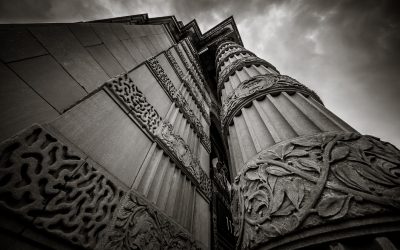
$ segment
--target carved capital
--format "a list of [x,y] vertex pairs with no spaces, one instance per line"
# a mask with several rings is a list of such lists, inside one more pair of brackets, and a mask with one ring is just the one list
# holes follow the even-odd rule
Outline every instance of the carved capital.
[[247,50],[247,49],[237,47],[235,48],[234,48],[230,51],[227,53],[222,54],[220,58],[219,56],[217,63],[216,61],[217,68],[216,69],[217,75],[220,71],[223,64],[224,66],[224,61],[225,63],[228,59],[229,58],[233,56],[233,55],[237,55],[242,53],[245,54],[249,54],[247,55],[256,57],[256,55],[252,52]]
[[328,233],[335,226],[341,225],[341,230],[347,231],[356,225],[360,226],[364,223],[369,223],[365,218],[373,216],[377,217],[398,215],[400,211],[400,151],[392,145],[371,136],[364,136],[354,133],[323,133],[282,142],[268,149],[262,151],[255,157],[246,163],[239,175],[234,179],[232,208],[236,233],[239,238],[238,248],[247,249],[266,244],[278,246],[280,239],[284,240],[287,235],[296,232],[304,232],[308,230],[307,237],[318,236],[319,232]]
[[285,91],[297,91],[311,96],[315,99],[322,104],[322,102],[315,92],[309,89],[305,86],[294,79],[284,75],[266,74],[264,75],[259,75],[241,83],[226,99],[222,105],[221,114],[222,128],[225,128],[229,123],[236,112],[249,102],[260,96],[265,95],[269,93]]
[[150,205],[142,198],[132,191],[130,191],[123,200],[111,225],[107,237],[104,239],[102,249],[118,250],[123,249],[177,249],[187,249],[194,250],[201,249],[197,244],[183,228],[173,222],[165,215],[158,211]]

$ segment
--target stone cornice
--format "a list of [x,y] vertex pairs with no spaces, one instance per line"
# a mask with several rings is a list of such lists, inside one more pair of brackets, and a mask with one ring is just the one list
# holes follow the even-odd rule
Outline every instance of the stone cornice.
[[[105,84],[104,88],[111,96],[122,108],[128,115],[132,116],[151,137],[154,140],[163,148],[189,178],[198,186],[200,191],[208,198],[210,197],[211,181],[201,167],[199,161],[190,150],[189,147],[181,137],[173,133],[172,125],[162,119],[152,105],[148,103],[144,95],[136,86],[126,73],[112,79]],[[175,92],[175,96],[179,96],[180,92]],[[177,98],[175,100],[183,99],[183,97]],[[181,103],[178,105],[185,105]]]
[[167,50],[166,49],[165,54],[168,60],[171,64],[180,79],[191,94],[193,96],[197,106],[202,114],[203,118],[207,121],[208,124],[210,124],[210,119],[209,115],[206,111],[204,106],[204,102],[205,102],[200,92],[195,85],[190,82],[184,74],[182,70],[172,54],[171,52],[171,48]]
[[222,106],[221,111],[221,117],[222,127],[224,131],[226,131],[226,127],[230,122],[235,114],[244,106],[248,103],[260,96],[266,95],[270,93],[278,93],[284,91],[294,91],[309,95],[322,104],[323,104],[317,94],[305,86],[294,79],[284,75],[266,74],[262,75],[259,75],[241,83],[226,99]]
[[157,59],[154,57],[146,61],[148,67],[155,76],[158,81],[172,101],[176,104],[190,124],[191,124],[196,134],[207,151],[210,152],[211,150],[211,144],[209,138],[205,132],[204,128],[201,123],[201,122],[190,108],[187,102],[180,92],[175,87],[163,69],[161,65]]
[[220,95],[222,89],[224,88],[224,84],[227,80],[227,79],[230,75],[234,74],[234,72],[248,65],[263,65],[276,71],[275,67],[268,62],[255,56],[248,56],[234,62],[228,66],[223,70],[219,72],[218,77],[218,83],[217,90]]
[[237,249],[249,249],[260,248],[271,249],[302,248],[315,241],[323,242],[333,240],[337,236],[343,238],[356,236],[357,232],[382,233],[400,229],[399,224],[400,201],[399,194],[400,182],[397,174],[400,170],[400,151],[389,143],[380,141],[377,137],[363,136],[357,133],[328,132],[287,140],[263,150],[245,164],[235,180],[232,192],[232,210],[237,239]]

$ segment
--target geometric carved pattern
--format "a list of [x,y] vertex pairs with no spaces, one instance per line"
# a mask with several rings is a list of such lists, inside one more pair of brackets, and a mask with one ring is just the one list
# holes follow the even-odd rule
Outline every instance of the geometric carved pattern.
[[[189,147],[181,137],[173,133],[173,130],[166,130],[165,127],[171,127],[173,126],[166,121],[162,121],[162,119],[152,105],[148,103],[142,92],[139,90],[127,74],[116,76],[105,84],[105,85],[109,91],[125,108],[128,113],[134,115],[140,123],[150,134],[150,135],[160,143],[167,146],[166,151],[176,158],[178,166],[182,167],[183,171],[185,171],[195,179],[200,190],[208,197],[210,192],[211,181],[200,166],[198,161],[189,149]],[[181,94],[173,86],[176,105],[190,114],[194,115]],[[199,137],[206,149],[207,144],[209,149],[211,146],[208,137],[203,133],[198,135]],[[201,126],[198,120],[193,120],[197,123],[197,127]],[[193,159],[188,163],[187,159]]]
[[0,172],[0,206],[14,212],[26,219],[33,221],[33,225],[68,240],[72,243],[88,248],[93,248],[102,237],[124,192],[118,188],[103,175],[86,162],[86,156],[74,151],[71,146],[61,141],[54,135],[39,125],[34,125],[16,136],[3,142],[0,148],[1,155]]
[[322,102],[316,93],[300,83],[294,79],[284,75],[268,74],[255,76],[239,84],[239,85],[226,99],[222,105],[221,114],[222,127],[225,128],[225,127],[233,117],[234,113],[250,101],[253,100],[259,96],[274,92],[291,91],[296,91],[312,96],[316,100],[322,104]]
[[127,108],[137,119],[143,127],[144,125],[148,131],[154,134],[160,123],[162,119],[154,108],[151,104],[147,102],[146,98],[140,90],[134,84],[127,74],[123,74],[114,78],[107,82],[105,86],[109,88],[122,102]]
[[188,171],[195,179],[198,182],[199,188],[206,196],[209,200],[211,196],[211,181],[201,167],[199,162],[197,158],[195,158],[191,152],[189,147],[181,137],[173,133],[173,128],[171,124],[167,123],[162,123],[162,124],[156,135],[157,139],[164,145],[166,146],[169,151],[173,153],[173,154],[184,167],[184,171]]
[[177,225],[169,220],[166,216],[158,212],[146,203],[144,199],[140,198],[132,191],[126,195],[110,228],[109,233],[106,238],[103,245],[103,249],[117,250],[124,249],[150,249],[148,250],[157,249],[200,249],[187,233]]
[[167,75],[157,59],[153,57],[146,61],[149,67],[155,75],[158,80],[159,80],[160,84],[185,116],[191,125],[202,143],[209,153],[211,149],[211,144],[209,139],[200,121],[194,113],[192,109],[190,109],[188,103],[179,91],[175,87]]
[[[232,210],[234,214],[235,233],[239,238],[237,247],[245,249],[252,248],[266,243],[273,239],[298,231],[326,227],[329,231],[329,224],[376,215],[397,215],[400,211],[400,151],[392,145],[371,136],[362,136],[356,133],[334,133],[330,132],[295,139],[283,142],[261,152],[244,166],[240,174],[236,177],[233,189]],[[351,227],[352,223],[343,225],[347,228]]]

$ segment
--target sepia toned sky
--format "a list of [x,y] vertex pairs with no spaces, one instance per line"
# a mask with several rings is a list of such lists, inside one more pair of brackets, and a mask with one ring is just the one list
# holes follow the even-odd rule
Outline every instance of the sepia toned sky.
[[356,0],[274,0],[270,1],[264,0],[231,1],[225,0],[158,0],[152,1],[134,0],[0,0],[0,23],[33,22],[74,22],[136,14],[148,13],[150,17],[174,15],[185,23],[196,19],[203,33],[229,16],[234,16],[245,47],[276,66],[281,73],[293,77],[317,92],[324,102],[325,106],[363,134],[371,134],[400,147],[400,82],[399,78],[400,66],[400,1]]

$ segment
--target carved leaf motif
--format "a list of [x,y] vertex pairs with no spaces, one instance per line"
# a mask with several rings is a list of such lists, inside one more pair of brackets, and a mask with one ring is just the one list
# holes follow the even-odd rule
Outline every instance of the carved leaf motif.
[[279,181],[278,181],[275,186],[273,198],[271,200],[271,214],[275,213],[281,206],[283,202],[284,198],[285,195],[283,182]]
[[303,140],[291,142],[291,143],[295,145],[300,146],[306,147],[311,149],[312,148],[316,147],[320,147],[321,143],[318,139],[319,138],[312,138],[308,140]]
[[245,175],[245,179],[252,181],[259,180],[260,178],[260,177],[257,170],[250,170],[252,171],[247,171]]
[[275,166],[268,166],[265,171],[270,174],[272,175],[279,176],[283,176],[291,174],[292,173],[287,170],[281,167]]
[[[308,171],[314,171],[319,173],[321,172],[321,168],[319,164],[309,159],[298,159],[298,163],[300,164],[296,164],[296,166],[303,170]],[[297,163],[296,161],[295,163]]]
[[362,191],[368,191],[368,185],[360,176],[356,171],[354,171],[352,167],[347,164],[340,164],[335,167],[333,171],[334,175],[341,181],[348,186]]
[[276,216],[285,216],[289,215],[293,212],[295,208],[293,204],[288,200],[285,200],[281,205],[280,209],[273,214]]
[[298,157],[307,156],[310,154],[305,150],[300,149],[296,149],[292,151],[286,155],[287,157],[291,156],[292,157]]
[[343,159],[346,158],[350,151],[348,147],[346,146],[338,146],[333,149],[331,155],[331,162],[335,162]]
[[344,207],[347,196],[345,195],[330,195],[330,196],[323,198],[323,200],[318,204],[317,209],[318,214],[322,217],[331,217],[337,215]]
[[296,179],[291,182],[288,182],[286,185],[286,192],[287,196],[292,203],[295,207],[295,208],[299,210],[300,206],[301,203],[304,197],[304,191],[305,187],[304,186],[299,180],[300,179]]

